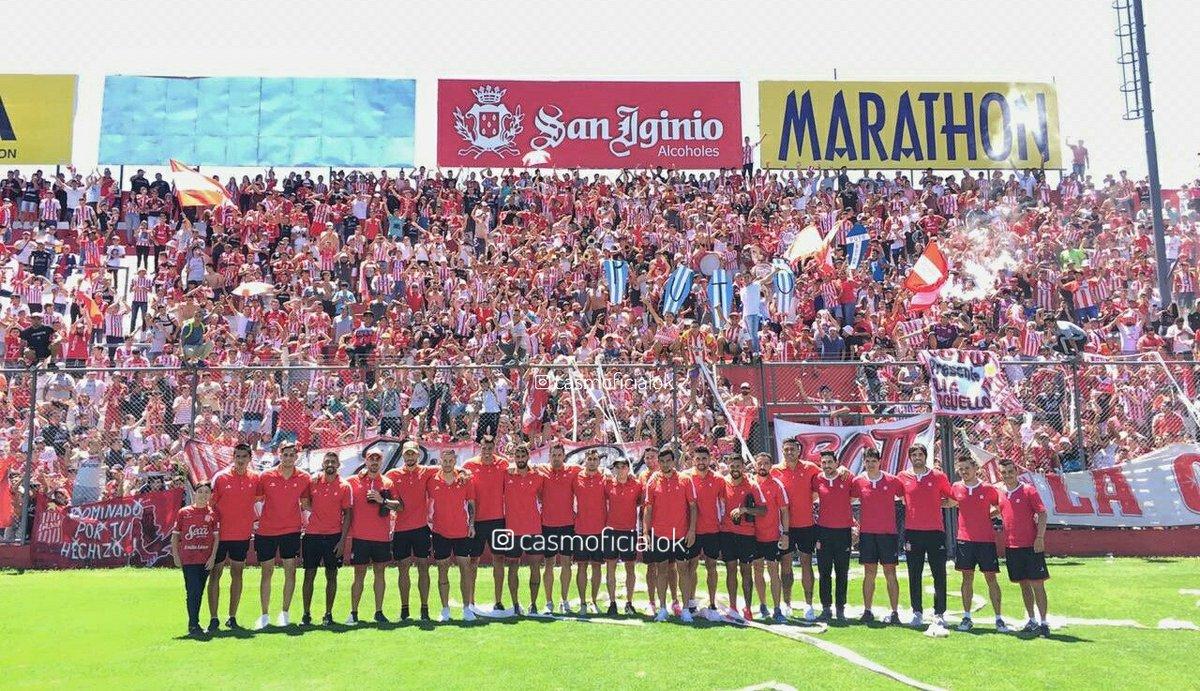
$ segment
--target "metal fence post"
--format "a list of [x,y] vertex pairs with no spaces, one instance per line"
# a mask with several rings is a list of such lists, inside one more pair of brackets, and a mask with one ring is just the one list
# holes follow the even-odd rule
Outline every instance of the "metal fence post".
[[678,387],[678,367],[676,363],[671,363],[672,395],[672,409],[673,413],[672,432],[672,444],[678,451],[679,439],[679,410]]
[[1070,364],[1072,377],[1071,389],[1073,400],[1073,424],[1075,431],[1076,443],[1079,449],[1079,456],[1085,470],[1088,466],[1088,456],[1082,424],[1082,413],[1081,409],[1082,403],[1079,375],[1080,357],[1071,358]]
[[759,439],[766,452],[770,454],[773,462],[777,461],[773,440],[770,434],[769,421],[766,409],[768,398],[768,393],[766,385],[765,364],[760,357],[758,365],[760,400],[758,420],[759,426]]
[[28,540],[30,503],[35,501],[32,495],[32,480],[35,428],[37,400],[37,379],[38,371],[36,367],[30,370],[30,385],[29,410],[27,418],[26,451],[26,461],[22,480],[23,496],[19,526],[18,542],[22,545],[27,544]]
[[188,433],[190,437],[195,437],[195,432],[196,420],[198,412],[198,390],[199,368],[193,368],[190,380],[191,413]]
[[[953,447],[954,437],[954,418],[941,416],[937,420],[937,426],[941,443],[941,461],[943,470],[951,483],[957,480],[956,474],[954,470],[954,451]],[[947,552],[948,557],[953,559],[957,541],[957,509],[953,508],[943,509]]]

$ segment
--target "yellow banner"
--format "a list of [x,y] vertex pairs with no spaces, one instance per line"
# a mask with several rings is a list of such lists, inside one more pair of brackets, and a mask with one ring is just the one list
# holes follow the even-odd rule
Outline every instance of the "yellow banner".
[[1016,168],[1061,168],[1061,152],[1056,91],[1053,85],[1037,83],[899,82],[798,82],[764,81],[759,83],[759,130],[765,137],[761,146],[761,164],[768,168],[792,168],[798,166],[901,169]]
[[71,162],[73,121],[75,112],[77,76],[73,75],[0,75],[0,164],[62,164]]

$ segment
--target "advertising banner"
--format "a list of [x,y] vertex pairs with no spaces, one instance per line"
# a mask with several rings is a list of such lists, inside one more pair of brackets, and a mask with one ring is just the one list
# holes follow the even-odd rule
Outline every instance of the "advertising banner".
[[174,489],[61,508],[51,508],[43,495],[38,498],[32,538],[33,559],[36,566],[62,568],[82,567],[151,566],[170,562],[170,537],[183,497],[183,489]]
[[73,75],[0,75],[0,164],[66,164],[71,162],[73,126],[76,103],[77,77]]
[[475,167],[640,168],[650,167],[710,169],[741,166],[741,118],[740,87],[737,82],[662,82],[442,80],[438,87],[438,165]]
[[770,168],[794,168],[798,166],[863,169],[1061,168],[1062,162],[1055,86],[1044,83],[764,81],[759,83],[760,131],[766,136],[761,146],[761,165]]
[[914,443],[924,444],[927,449],[932,449],[935,434],[934,415],[927,414],[885,423],[850,426],[827,426],[792,422],[776,418],[774,422],[777,457],[782,458],[783,442],[794,439],[799,443],[801,458],[817,463],[819,453],[826,450],[833,451],[841,464],[856,474],[862,471],[862,453],[869,448],[880,450],[882,471],[894,474],[907,468],[906,451]]
[[165,165],[171,158],[201,165],[248,166],[319,166],[406,167],[413,162],[415,80],[362,78],[296,78],[152,77],[112,75],[106,77],[100,141],[100,162],[110,164]]

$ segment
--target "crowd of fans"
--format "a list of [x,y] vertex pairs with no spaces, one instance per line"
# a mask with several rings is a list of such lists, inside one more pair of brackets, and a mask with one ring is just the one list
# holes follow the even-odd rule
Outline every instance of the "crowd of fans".
[[[1060,360],[1071,365],[1004,367],[1027,411],[1023,419],[982,420],[972,429],[989,450],[1038,470],[1072,470],[1122,459],[1196,432],[1183,400],[1195,396],[1192,367],[1200,318],[1196,299],[1200,181],[1179,188],[1180,205],[1167,209],[1167,257],[1172,266],[1173,300],[1164,306],[1157,297],[1147,184],[1125,175],[1095,177],[1080,164],[1055,183],[1039,171],[933,173],[810,170],[689,172],[632,169],[613,176],[541,170],[407,171],[258,174],[224,182],[231,206],[179,208],[170,181],[138,172],[122,184],[110,171],[9,174],[0,182],[4,364],[0,403],[7,439],[1,464],[15,493],[32,437],[36,487],[61,504],[71,500],[79,473],[100,474],[99,496],[117,496],[181,482],[181,438],[273,447],[286,438],[317,447],[380,433],[449,441],[498,432],[502,443],[520,434],[537,443],[563,436],[719,442],[727,425],[695,366],[818,360],[830,366],[823,376],[842,378],[843,405],[811,387],[801,395],[831,425],[903,413],[901,402],[922,397],[920,371],[906,364],[920,348],[966,347],[993,350],[1006,360]],[[930,311],[912,314],[901,283],[930,240],[937,238],[953,276]],[[809,225],[829,240],[827,251],[791,261],[795,291],[778,300],[771,269]],[[726,320],[713,315],[705,285],[712,266],[736,272],[733,309]],[[663,285],[679,264],[698,271],[678,313],[662,310]],[[614,305],[601,266],[616,257],[629,264],[627,293]],[[1077,361],[1081,355],[1163,357],[1169,365],[1116,367]],[[855,268],[846,240],[864,227],[870,240]],[[32,435],[29,431],[31,367],[38,369]],[[281,365],[291,369],[248,373],[225,368]],[[733,389],[721,395],[755,406],[750,392]],[[83,374],[77,367],[117,369]]]

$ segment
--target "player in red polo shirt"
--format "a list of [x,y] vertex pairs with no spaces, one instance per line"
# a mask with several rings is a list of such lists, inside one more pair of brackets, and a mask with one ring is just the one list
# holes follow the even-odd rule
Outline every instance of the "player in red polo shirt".
[[386,567],[391,560],[392,512],[402,508],[401,501],[395,498],[392,481],[381,475],[382,455],[377,451],[368,451],[365,460],[365,468],[348,480],[351,493],[351,519],[349,535],[351,539],[351,564],[355,570],[351,591],[351,611],[346,625],[355,625],[359,622],[358,609],[364,587],[368,566],[372,568],[375,605],[374,622],[382,624],[390,623],[383,613],[383,607],[386,584]]
[[458,568],[460,580],[460,593],[463,603],[463,617],[465,621],[473,621],[477,618],[469,604],[472,600],[471,584],[468,577],[472,547],[469,542],[474,535],[475,521],[475,488],[471,477],[457,468],[457,458],[453,449],[443,449],[439,458],[440,468],[428,481],[428,490],[431,506],[432,551],[437,564],[439,580],[439,593],[443,606],[441,614],[441,621],[450,621],[449,592],[449,570],[452,558]]
[[[600,456],[598,449],[593,448],[586,451],[582,470],[576,473],[573,485],[575,508],[575,548],[573,559],[577,565],[576,572],[576,585],[580,600],[579,613],[588,613],[588,597],[590,593],[592,613],[600,613],[597,601],[601,583],[600,565],[604,558],[602,546],[602,535],[607,519],[607,508],[605,492],[606,476],[599,470]],[[589,566],[591,587],[587,588]]]
[[838,621],[845,621],[844,609],[847,594],[852,525],[851,499],[854,493],[854,479],[840,472],[836,455],[831,451],[821,451],[820,456],[822,472],[811,480],[811,491],[817,496],[818,512],[816,523],[818,530],[818,564],[820,597],[822,608],[820,619],[828,622],[835,616]]
[[903,487],[898,478],[881,470],[881,458],[878,450],[869,447],[863,454],[864,472],[854,478],[854,495],[859,499],[860,507],[859,530],[859,560],[864,569],[863,592],[864,611],[861,619],[865,624],[876,620],[871,610],[873,601],[877,571],[881,566],[884,575],[891,612],[883,621],[887,624],[899,624],[898,604],[899,588],[896,572],[899,550],[896,516],[896,499],[903,497]]
[[327,452],[322,459],[322,473],[312,480],[310,491],[310,509],[302,538],[301,552],[304,571],[302,586],[303,615],[302,625],[311,625],[311,605],[318,568],[323,566],[326,578],[324,626],[333,626],[332,610],[337,591],[337,578],[350,525],[351,490],[349,484],[339,476],[341,461],[335,452]]
[[392,483],[393,489],[402,506],[395,514],[391,542],[392,556],[398,567],[398,584],[401,602],[400,620],[410,620],[411,569],[415,565],[417,572],[417,585],[420,602],[420,619],[429,620],[431,532],[428,524],[429,504],[428,486],[429,478],[436,472],[435,468],[419,465],[420,448],[415,442],[406,441],[401,448],[402,466],[389,471],[385,475]]
[[[755,538],[755,523],[763,508],[758,505],[759,492],[757,486],[745,475],[745,462],[740,455],[731,453],[724,456],[728,475],[723,485],[722,505],[724,510],[721,526],[721,558],[725,563],[727,593],[730,601],[729,616],[737,622],[753,617],[750,608],[753,586],[753,564],[757,558],[757,542]],[[739,612],[738,603],[739,572],[744,606]]]
[[277,558],[281,561],[285,577],[281,611],[277,620],[277,626],[288,626],[290,622],[290,606],[294,592],[296,572],[296,557],[300,554],[302,510],[309,507],[311,479],[307,472],[296,469],[297,449],[294,443],[284,443],[278,448],[279,466],[259,474],[256,493],[262,498],[263,504],[254,541],[256,554],[261,569],[260,590],[261,614],[254,627],[258,631],[270,624],[269,611],[274,567]]
[[514,614],[520,616],[525,613],[519,604],[519,568],[523,557],[529,565],[530,614],[536,614],[540,587],[543,552],[536,543],[540,540],[542,528],[541,505],[545,476],[530,468],[530,452],[527,446],[519,445],[512,452],[514,461],[505,478],[504,491],[504,504],[505,538],[510,541],[506,547],[498,537],[501,533],[494,533],[491,548],[508,560],[508,587]]
[[[1003,460],[999,464],[1002,487],[999,496],[999,507],[1006,533],[1006,567],[1010,580],[1020,585],[1028,620],[1022,631],[1029,633],[1037,633],[1043,637],[1051,636],[1048,621],[1048,602],[1044,584],[1049,577],[1045,556],[1044,538],[1047,522],[1047,512],[1037,490],[1031,485],[1019,483],[1017,467],[1011,461]],[[1035,619],[1035,606],[1040,619]]]
[[773,616],[766,603],[766,584],[765,575],[769,574],[771,582],[770,588],[774,623],[785,623],[786,619],[781,610],[781,591],[780,560],[788,557],[790,543],[787,528],[790,524],[789,509],[789,497],[782,482],[771,474],[772,460],[769,454],[759,453],[754,456],[756,471],[756,485],[759,493],[758,500],[763,512],[755,517],[755,537],[757,544],[757,557],[753,566],[756,590],[760,604],[760,615],[765,619]]
[[927,465],[928,451],[923,445],[915,444],[910,447],[908,453],[909,468],[900,472],[898,477],[904,488],[905,514],[905,548],[910,599],[913,612],[912,627],[923,626],[923,573],[927,560],[934,583],[934,611],[937,625],[943,627],[947,599],[946,576],[946,541],[942,510],[944,501],[952,499],[951,484],[943,472]]
[[978,474],[978,465],[971,453],[963,452],[957,456],[956,468],[961,480],[952,485],[953,498],[958,507],[957,536],[955,567],[962,575],[961,593],[963,605],[963,616],[957,630],[970,631],[973,625],[971,614],[974,573],[976,568],[983,573],[995,615],[995,624],[998,632],[1006,634],[1009,630],[1001,615],[1001,592],[997,578],[999,569],[993,514],[999,503],[999,493],[994,486],[983,483]]
[[[673,449],[665,447],[658,452],[659,472],[650,478],[646,486],[644,526],[648,526],[648,544],[643,556],[657,591],[659,608],[654,621],[666,621],[669,612],[665,606],[669,584],[678,582],[676,563],[687,559],[687,551],[695,541],[695,531],[697,515],[696,499],[692,483],[676,471],[677,460]],[[680,614],[682,621],[691,621],[691,615],[686,609]]]
[[565,447],[560,443],[553,443],[549,450],[549,469],[543,466],[536,469],[544,475],[542,514],[542,532],[545,548],[544,555],[546,559],[542,579],[546,589],[546,613],[553,615],[554,567],[557,563],[561,568],[559,582],[562,595],[561,612],[565,614],[571,613],[568,596],[571,580],[571,569],[573,546],[571,537],[574,533],[575,512],[574,507],[574,480],[581,467],[576,465],[565,466]]
[[605,535],[606,580],[610,602],[608,615],[617,615],[616,596],[616,563],[619,558],[625,565],[625,588],[626,602],[623,613],[632,615],[638,613],[632,603],[636,582],[636,568],[638,512],[643,496],[643,485],[631,472],[629,460],[621,455],[612,461],[612,476],[606,484],[607,520]]
[[235,620],[242,589],[244,565],[255,519],[254,508],[257,484],[257,474],[248,468],[252,453],[249,444],[239,443],[233,450],[232,467],[217,474],[213,481],[212,505],[222,523],[222,533],[219,539],[214,565],[209,578],[207,594],[210,616],[208,632],[213,634],[220,627],[217,615],[219,603],[220,580],[224,565],[228,561],[230,570],[229,615],[225,625],[230,629],[241,628]]
[[[813,498],[810,490],[812,478],[821,472],[818,465],[801,459],[799,443],[794,439],[788,439],[782,444],[783,461],[771,471],[783,484],[789,499],[789,550],[798,554],[801,571],[801,581],[806,609],[804,616],[809,621],[815,620],[816,614],[812,604],[814,587],[813,557],[816,541],[816,528],[813,521]],[[792,593],[794,581],[794,569],[792,559],[787,557],[781,563],[782,594],[785,614],[790,615],[792,604]]]
[[[194,637],[202,635],[203,631],[199,623],[199,613],[206,580],[215,560],[219,526],[218,517],[209,505],[212,491],[209,483],[201,483],[193,488],[193,503],[179,510],[171,537],[171,552],[175,565],[182,570],[185,584],[186,604],[188,616],[188,635]],[[5,485],[0,491],[8,491]]]
[[704,559],[708,604],[699,614],[709,621],[716,621],[720,619],[715,603],[718,581],[718,561],[721,555],[720,546],[720,502],[724,492],[724,479],[712,471],[710,465],[712,461],[710,451],[707,446],[696,446],[691,453],[692,467],[683,474],[692,482],[697,501],[696,541],[689,549],[687,562],[681,577],[681,585],[686,606],[693,617],[697,614],[696,592],[698,585],[698,567],[702,555]]
[[[503,495],[505,479],[508,473],[508,460],[495,453],[495,438],[486,434],[481,441],[479,455],[467,461],[462,468],[471,475],[476,491],[476,510],[474,535],[470,543],[470,568],[468,577],[471,582],[471,592],[475,593],[476,574],[485,546],[491,547],[494,531],[505,529]],[[493,550],[491,557],[493,578],[494,612],[499,612],[505,609],[502,601],[505,559]],[[470,605],[478,611],[477,602]]]

